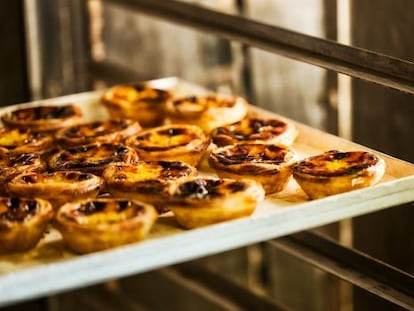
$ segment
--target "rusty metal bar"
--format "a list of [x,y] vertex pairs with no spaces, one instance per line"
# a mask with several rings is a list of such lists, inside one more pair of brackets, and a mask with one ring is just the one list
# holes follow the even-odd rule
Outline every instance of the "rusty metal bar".
[[409,309],[414,309],[414,276],[373,258],[363,253],[342,246],[331,240],[325,238],[319,235],[308,231],[305,231],[300,233],[266,242],[269,247],[280,249],[317,267],[322,270],[332,274],[352,284],[370,292],[399,306]]
[[378,53],[362,49],[339,44],[335,42],[302,34],[235,15],[226,14],[195,5],[173,0],[106,0],[112,3],[121,5],[141,13],[156,16],[169,21],[212,33],[231,40],[236,40],[249,45],[280,54],[284,56],[352,76],[374,82],[392,88],[414,94],[414,63]]

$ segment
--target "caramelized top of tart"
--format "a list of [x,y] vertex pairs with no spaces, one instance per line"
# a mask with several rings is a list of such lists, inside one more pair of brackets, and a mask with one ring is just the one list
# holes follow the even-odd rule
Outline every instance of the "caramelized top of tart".
[[220,146],[237,143],[262,141],[266,142],[290,144],[296,136],[296,131],[293,125],[283,120],[278,119],[245,118],[240,121],[232,124],[218,127],[211,133],[214,143]]
[[102,199],[87,200],[76,204],[72,204],[68,209],[65,205],[60,211],[59,214],[67,220],[83,225],[115,224],[132,219],[140,215],[145,213],[145,204],[136,201],[117,199],[100,198]]
[[66,188],[67,184],[72,185],[75,183],[87,182],[91,180],[99,180],[99,177],[92,174],[78,171],[57,171],[53,172],[49,172],[39,173],[33,172],[20,175],[13,179],[12,183],[35,184],[49,184],[55,186],[61,185],[61,186]]
[[176,124],[174,125],[170,125],[162,126],[144,131],[141,132],[127,139],[126,144],[135,148],[147,151],[163,151],[174,148],[186,146],[193,143],[196,140],[210,141],[205,134],[199,127],[190,125],[182,125]]
[[18,222],[22,222],[26,221],[32,217],[38,212],[39,208],[39,202],[34,199],[18,198],[2,197],[0,199],[0,221]]
[[212,199],[222,197],[239,192],[243,192],[248,189],[251,185],[250,181],[244,180],[221,179],[209,178],[192,178],[181,183],[176,187],[174,187],[173,193],[170,193],[173,199],[190,199],[199,200]]
[[138,156],[134,150],[126,146],[119,144],[92,144],[94,145],[89,145],[72,148],[61,151],[51,157],[49,164],[52,168],[60,170],[71,169],[85,170],[98,168],[103,169],[106,165],[119,162],[126,163],[133,163],[138,161]]
[[300,174],[307,174],[319,177],[332,177],[352,175],[368,169],[378,164],[380,160],[377,156],[369,152],[361,151],[342,152],[336,150],[332,150],[322,154],[305,159],[297,163],[294,167],[294,172]]
[[238,144],[216,149],[212,152],[212,156],[219,162],[225,165],[229,165],[247,163],[262,163],[278,165],[292,159],[293,153],[291,149],[285,146],[270,144],[261,144]]
[[71,145],[88,144],[102,142],[102,143],[117,142],[121,141],[126,138],[139,132],[141,129],[137,121],[134,121],[126,119],[111,119],[113,120],[98,121],[80,124],[61,129],[56,135],[57,140],[61,143]]
[[114,103],[121,104],[122,102],[126,102],[131,104],[136,103],[143,102],[152,104],[163,103],[171,97],[171,93],[168,91],[154,88],[149,86],[143,85],[120,85],[112,88],[103,95],[103,100],[108,104]]
[[13,127],[28,129],[35,131],[53,131],[78,121],[82,117],[82,112],[78,106],[71,104],[65,105],[46,105],[24,108],[17,109],[8,113],[4,114],[1,118],[4,124],[9,127]]
[[174,161],[170,162],[166,161],[158,161],[154,162],[141,162],[134,165],[113,165],[107,168],[104,174],[104,178],[106,176],[114,182],[119,181],[139,182],[156,181],[160,183],[192,175],[196,173],[196,169],[182,162]]
[[253,144],[239,144],[222,147],[212,151],[209,157],[209,163],[214,168],[231,171],[240,174],[254,175],[273,174],[279,172],[281,166],[291,165],[294,157],[294,151],[287,146],[271,144],[251,143]]

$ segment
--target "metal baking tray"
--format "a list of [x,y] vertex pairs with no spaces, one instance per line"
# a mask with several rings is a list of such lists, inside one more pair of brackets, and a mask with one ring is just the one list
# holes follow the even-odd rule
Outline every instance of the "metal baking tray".
[[[138,273],[240,247],[364,214],[370,213],[414,200],[414,165],[373,151],[383,157],[386,163],[386,172],[382,181],[377,185],[367,188],[312,201],[308,200],[293,179],[281,193],[267,197],[258,207],[252,216],[192,230],[180,229],[171,213],[161,217],[147,239],[141,242],[92,254],[78,256],[71,253],[66,249],[58,232],[52,229],[34,250],[26,253],[0,256],[0,306],[60,292]],[[350,150],[370,150],[364,147],[293,121],[296,125],[300,135],[292,147],[303,157],[333,149]],[[92,120],[107,118],[106,112],[99,101],[102,91],[94,91],[19,105],[38,105],[44,103],[76,103],[82,108],[86,119]],[[199,94],[207,92],[204,88],[176,78],[166,78],[148,82],[157,87],[171,89],[180,94]],[[250,113],[264,116],[278,116],[272,113],[252,107]],[[0,109],[0,113],[15,109],[16,105]]]

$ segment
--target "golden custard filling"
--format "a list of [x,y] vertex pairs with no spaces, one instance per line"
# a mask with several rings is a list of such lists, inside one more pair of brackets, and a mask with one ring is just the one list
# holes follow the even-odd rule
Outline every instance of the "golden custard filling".
[[64,217],[79,224],[86,224],[91,225],[104,223],[106,224],[117,223],[134,218],[135,217],[144,211],[144,207],[137,204],[131,201],[125,200],[117,200],[99,201],[89,201],[76,206],[77,207],[69,211],[65,211]]
[[95,175],[87,173],[74,171],[56,171],[58,172],[42,173],[44,174],[38,173],[32,173],[21,175],[21,183],[32,184],[48,184],[56,186],[60,185],[65,188],[68,185],[72,185],[75,183],[85,182],[97,178]]
[[13,147],[28,143],[32,138],[33,136],[28,133],[29,132],[18,130],[20,129],[13,129],[9,131],[0,131],[0,146],[9,147]]
[[135,152],[126,146],[114,144],[101,144],[97,145],[90,145],[71,149],[67,149],[56,155],[56,162],[55,166],[66,168],[77,168],[99,166],[112,163],[113,162],[124,162],[131,155],[136,156]]
[[174,179],[190,175],[194,171],[189,166],[181,162],[176,162],[161,161],[157,162],[147,162],[149,163],[141,162],[138,164],[132,166],[126,165],[115,165],[107,170],[109,177],[115,181],[121,182],[125,180],[129,182],[143,182],[156,180],[157,181],[167,180]]
[[146,102],[157,103],[157,102],[162,103],[169,97],[167,91],[157,89],[147,86],[117,86],[111,89],[111,94],[114,100],[119,99],[124,100],[130,103],[144,101]]
[[115,131],[121,131],[127,128],[133,122],[124,120],[108,120],[106,121],[98,121],[90,123],[74,126],[67,129],[63,132],[63,137],[73,138],[92,137],[97,137],[106,135],[114,132]]
[[195,131],[191,130],[192,128],[181,127],[175,126],[170,126],[143,132],[133,137],[132,143],[134,147],[151,151],[155,151],[168,149],[177,147],[184,146],[190,143],[195,139],[200,138]]
[[316,176],[325,177],[331,177],[351,175],[370,168],[373,167],[379,163],[379,158],[371,153],[362,151],[344,152],[332,150],[320,155],[314,156],[299,162],[294,168],[294,172]]

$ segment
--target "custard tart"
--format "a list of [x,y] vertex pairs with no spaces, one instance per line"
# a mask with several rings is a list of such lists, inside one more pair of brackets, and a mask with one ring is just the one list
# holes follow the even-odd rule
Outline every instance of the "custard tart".
[[169,118],[172,123],[180,123],[197,125],[198,126],[208,133],[217,127],[236,122],[244,118],[247,113],[248,105],[247,101],[240,97],[236,97],[212,94],[208,95],[190,96],[176,99],[167,103],[167,111]]
[[65,203],[68,202],[90,198],[95,198],[103,187],[103,180],[99,177],[90,173],[88,173],[77,171],[57,171],[53,172],[46,172],[40,173],[32,172],[20,174],[11,180],[7,185],[8,193],[13,196],[23,196],[33,198],[41,198],[50,201],[56,209]]
[[197,175],[197,169],[183,162],[176,162],[158,161],[156,162],[142,162],[132,165],[118,164],[109,166],[102,174],[106,184],[106,190],[114,197],[124,198],[143,201],[154,205],[160,213],[166,211],[163,207],[165,200],[161,193],[172,183],[183,178]]
[[49,168],[56,170],[76,170],[93,173],[99,175],[101,175],[103,171],[109,164],[116,163],[133,163],[137,162],[139,158],[135,150],[121,144],[90,144],[92,145],[81,146],[73,148],[69,148],[56,153],[49,158]]
[[232,124],[216,128],[211,134],[214,143],[219,146],[229,145],[239,143],[252,143],[257,142],[288,145],[288,146],[292,144],[297,135],[297,131],[294,125],[290,121],[272,118],[272,119],[249,118],[245,118],[242,120]]
[[59,230],[70,249],[77,253],[89,253],[139,241],[145,238],[151,229],[157,218],[158,214],[152,205],[137,201],[131,200],[107,198],[100,198],[86,200],[74,203],[68,203],[62,206],[57,213],[54,225]]
[[185,162],[193,166],[197,165],[206,149],[210,144],[210,139],[201,128],[193,125],[173,124],[158,127],[140,132],[136,135],[130,137],[126,140],[126,144],[136,150],[142,160],[147,161],[178,161]]
[[104,93],[101,100],[112,118],[127,118],[139,121],[140,124],[144,127],[151,127],[160,125],[163,123],[165,116],[166,103],[171,99],[172,95],[170,91],[158,89],[147,85],[119,85],[111,88]]
[[64,128],[58,131],[55,136],[59,145],[65,148],[91,144],[96,143],[117,143],[121,142],[128,137],[138,133],[142,129],[137,121],[126,119],[113,119],[111,120],[99,121],[84,123]]
[[20,198],[0,197],[0,253],[2,254],[27,251],[35,247],[43,236],[47,225],[52,220],[54,213],[51,204],[47,201],[38,198],[34,199]]
[[11,128],[28,129],[34,132],[52,132],[65,127],[73,125],[81,121],[82,113],[80,108],[73,104],[67,104],[65,105],[45,105],[26,108],[20,108],[2,115],[1,119],[5,126]]
[[251,215],[254,211],[258,202],[264,198],[264,191],[261,185],[252,180],[240,180],[194,177],[171,184],[167,190],[167,206],[174,214],[179,224],[183,227],[189,229],[247,216]]
[[298,162],[293,169],[293,177],[308,196],[312,199],[317,199],[332,195],[370,186],[379,182],[383,176],[385,171],[385,162],[380,158],[374,154],[364,151],[357,151],[343,152],[335,150],[331,150],[322,154],[310,157]]
[[32,132],[28,130],[18,129],[14,129],[0,128],[0,150],[6,152],[12,156],[17,155],[24,153],[33,153],[44,154],[49,152],[54,148],[53,144],[54,142],[52,136],[44,133],[38,133]]
[[1,160],[2,164],[0,167],[0,194],[5,194],[7,190],[6,187],[8,182],[20,174],[30,172],[41,172],[45,171],[47,167],[46,163],[42,159],[41,155],[33,153],[27,153],[9,157],[4,155]]
[[239,144],[226,146],[215,149],[210,153],[209,160],[210,166],[215,169],[218,176],[222,178],[245,179],[252,179],[261,184],[267,195],[281,191],[285,186],[289,180],[292,174],[292,166],[294,163],[294,153],[292,149],[286,146],[273,144],[249,143],[251,144]]

